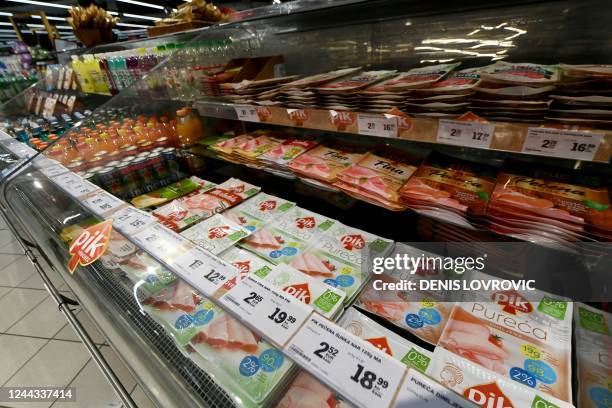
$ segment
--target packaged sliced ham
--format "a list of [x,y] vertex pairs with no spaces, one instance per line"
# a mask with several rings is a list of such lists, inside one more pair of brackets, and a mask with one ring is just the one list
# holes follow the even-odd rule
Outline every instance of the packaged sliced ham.
[[327,408],[344,407],[348,408],[350,405],[337,396],[333,391],[310,374],[305,371],[301,371],[287,390],[282,398],[278,403],[277,408]]
[[201,307],[208,312],[191,341],[191,346],[198,355],[192,355],[193,361],[215,377],[215,382],[221,386],[229,393],[239,398],[244,405],[250,407],[269,405],[277,392],[284,387],[290,378],[288,374],[293,367],[293,363],[277,350],[235,319],[209,301],[204,301]]
[[464,93],[470,91],[480,82],[480,76],[477,68],[466,69],[452,72],[442,79],[434,83],[430,87],[418,89],[419,93],[428,93],[445,94]]
[[476,365],[472,362],[438,346],[433,354],[433,358],[427,371],[427,375],[436,381],[472,402],[477,406],[484,408],[540,408],[569,408],[574,406],[570,403],[565,402],[538,390],[503,377],[492,371]]
[[612,343],[610,337],[610,329],[612,322],[612,315],[584,304],[575,303],[574,311],[576,350],[578,389],[578,408],[600,408],[609,407],[612,400],[612,390],[610,389],[612,368]]
[[446,209],[456,212],[461,215],[484,215],[494,184],[494,178],[497,173],[497,169],[487,166],[458,159],[435,152],[433,152],[418,168],[399,192],[403,203],[410,207],[414,205],[424,205]]
[[321,93],[344,93],[357,91],[370,85],[388,78],[394,75],[396,71],[384,70],[379,71],[364,71],[356,74],[348,78],[341,78],[327,83],[314,88],[313,89]]
[[280,264],[275,266],[267,274],[259,273],[259,276],[270,282],[275,286],[290,294],[302,302],[311,306],[318,313],[330,319],[334,319],[342,310],[343,303],[346,296],[344,292],[307,275],[286,264]]
[[231,154],[236,147],[242,145],[247,142],[255,138],[251,135],[247,134],[242,134],[231,138],[214,144],[209,147],[212,150],[222,153],[227,154]]
[[[441,290],[436,291],[422,290],[405,291],[393,290],[376,290],[381,285],[375,281],[380,281],[387,284],[399,284],[402,280],[413,281],[418,285],[418,280],[443,280],[449,275],[448,271],[438,268],[434,262],[418,266],[414,264],[414,259],[433,259],[441,257],[401,243],[396,243],[393,251],[388,258],[406,257],[410,260],[409,271],[396,269],[386,271],[382,274],[375,274],[357,300],[356,306],[382,317],[392,323],[409,331],[430,344],[436,345],[447,323],[454,304],[452,294]],[[414,269],[415,273],[411,273]]]
[[562,69],[564,77],[591,78],[612,78],[612,64],[590,64],[578,65],[560,64],[560,68]]
[[[417,169],[414,164],[418,164],[418,159],[404,155],[402,156],[388,152],[388,158],[368,152],[356,163],[339,173],[337,177],[339,181],[354,187],[353,194],[357,191],[364,191],[368,194],[367,199],[374,199],[379,197],[381,201],[395,203],[399,204],[400,199],[399,192],[400,189]],[[342,188],[343,184],[335,184],[336,187]]]
[[239,270],[239,275],[228,280],[223,287],[223,292],[227,291],[235,286],[238,280],[244,279],[250,272],[257,276],[263,278],[269,273],[274,265],[261,258],[255,254],[236,247],[231,247],[219,255],[220,258],[226,261]]
[[283,168],[292,160],[307,151],[316,146],[319,142],[315,139],[311,140],[288,139],[282,142],[270,150],[261,155],[258,159],[264,163]]
[[345,149],[339,145],[330,143],[325,145],[320,145],[308,151],[289,162],[288,167],[298,175],[321,181],[328,184],[335,182],[339,173],[359,161],[363,155],[354,148]]
[[240,203],[258,193],[260,188],[237,179],[232,178],[212,189],[206,192],[199,192],[194,195],[177,199],[155,210],[153,213],[164,225],[176,231],[182,230],[189,226]]
[[161,266],[159,262],[143,251],[138,251],[120,262],[118,267],[124,271],[131,281],[138,285],[152,294],[154,294],[167,287],[170,283],[174,282],[177,278],[171,271]]
[[242,239],[250,235],[251,231],[233,222],[229,219],[220,214],[217,214],[183,231],[181,234],[199,246],[215,255],[217,255],[233,246]]
[[497,61],[495,64],[480,68],[480,75],[483,81],[508,84],[519,85],[541,86],[554,84],[559,81],[559,67],[555,65],[544,65],[528,63],[511,63],[503,61]]
[[[538,291],[521,292],[514,290],[481,290],[469,292],[469,300],[456,303],[440,339],[438,345],[477,364],[493,371],[508,380],[568,402],[572,401],[571,374],[571,338],[572,302]],[[495,281],[499,279],[472,270],[470,276],[471,280],[486,281]]]
[[359,292],[369,277],[369,272],[361,265],[370,257],[387,255],[393,248],[394,242],[337,222],[310,247],[291,261],[291,266],[330,285],[337,287],[347,293],[346,303],[350,302]]
[[214,183],[192,176],[192,177],[178,181],[169,185],[136,197],[131,200],[131,203],[137,208],[143,208],[161,205],[177,198],[196,191],[206,191],[214,187]]
[[249,231],[253,232],[273,221],[281,217],[294,207],[295,203],[264,193],[260,193],[251,199],[244,202],[235,207],[224,212],[223,216],[229,219]]
[[385,85],[386,90],[400,91],[401,90],[421,88],[425,88],[442,79],[458,66],[461,64],[459,63],[452,64],[442,64],[438,65],[415,68],[403,73],[389,81]]
[[326,73],[309,76],[302,78],[296,80],[283,85],[281,89],[292,89],[316,86],[332,80],[356,73],[362,68],[360,66],[355,68],[348,68],[332,71]]

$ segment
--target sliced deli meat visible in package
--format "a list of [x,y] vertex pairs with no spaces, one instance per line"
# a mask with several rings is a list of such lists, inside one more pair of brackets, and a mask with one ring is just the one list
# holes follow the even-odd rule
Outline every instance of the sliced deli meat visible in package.
[[350,302],[359,292],[369,277],[369,273],[362,265],[365,260],[367,266],[368,257],[385,256],[393,249],[394,242],[337,222],[310,247],[291,261],[291,266],[330,285],[337,287],[347,293],[346,303]]
[[231,154],[236,147],[242,145],[247,142],[253,139],[254,136],[247,134],[242,134],[232,138],[219,142],[210,146],[210,149],[224,154]]
[[582,78],[612,78],[612,64],[590,64],[578,65],[560,64],[560,68],[561,68],[564,76]]
[[[318,313],[330,319],[335,318],[342,310],[343,303],[346,296],[344,292],[307,275],[285,264],[280,264],[275,266],[266,274],[264,279],[306,304],[310,305]],[[262,278],[263,273],[258,274]]]
[[332,71],[326,73],[318,74],[301,78],[283,85],[281,89],[289,89],[309,87],[316,86],[335,79],[349,75],[353,74],[361,69],[361,67],[354,68],[348,68]]
[[452,72],[442,79],[432,84],[431,87],[419,89],[419,93],[430,93],[443,94],[464,93],[473,89],[480,81],[480,76],[477,68],[466,69]]
[[341,93],[357,91],[379,81],[383,80],[390,77],[395,74],[396,71],[382,70],[380,71],[364,71],[352,76],[348,78],[341,78],[317,87],[313,89],[322,93]]
[[354,188],[349,193],[357,193],[363,191],[367,194],[365,198],[374,200],[379,197],[383,203],[388,202],[398,204],[399,209],[403,209],[399,202],[400,198],[399,193],[400,189],[417,169],[414,164],[418,164],[417,159],[406,156],[400,157],[399,155],[390,153],[388,158],[368,152],[356,163],[339,173],[337,177],[341,184],[334,184],[341,189],[346,183]]
[[251,231],[236,224],[221,214],[217,214],[183,231],[181,234],[201,247],[215,255],[219,254],[225,250],[233,246],[242,239],[250,235]]
[[[469,300],[456,303],[438,345],[477,364],[493,371],[504,377],[509,381],[514,381],[543,393],[549,394],[564,401],[572,401],[571,378],[571,338],[572,302],[538,291],[521,292],[515,290],[497,291],[469,291]],[[486,281],[494,281],[498,279],[473,270],[470,275],[471,280]]]
[[565,402],[529,386],[518,383],[502,376],[492,371],[476,365],[472,362],[437,346],[433,354],[433,358],[427,371],[427,375],[444,386],[454,391],[476,405],[483,408],[540,408],[572,408],[573,404]]
[[325,408],[344,407],[348,408],[350,405],[337,396],[333,391],[310,374],[305,371],[301,371],[297,376],[278,403],[277,408]]
[[299,207],[293,207],[287,214],[265,227],[258,230],[247,239],[241,242],[241,246],[257,254],[266,260],[274,264],[283,263],[289,263],[322,236],[336,221]]
[[512,63],[498,60],[495,64],[480,68],[480,75],[483,81],[509,84],[522,85],[520,84],[535,86],[556,84],[559,80],[559,67],[555,65],[543,65],[528,63]]
[[407,291],[387,289],[378,290],[381,284],[398,285],[402,280],[414,281],[418,286],[418,280],[439,280],[452,279],[453,273],[439,268],[441,262],[437,265],[434,261],[417,266],[414,262],[419,259],[439,260],[443,261],[441,257],[401,243],[396,243],[393,252],[387,257],[395,259],[406,257],[410,260],[408,266],[411,270],[403,270],[395,269],[386,271],[382,274],[375,274],[357,300],[356,306],[375,314],[400,327],[404,328],[423,340],[433,345],[437,344],[451,313],[453,307],[452,294],[442,291],[417,290]]
[[300,176],[317,180],[325,183],[332,184],[337,178],[338,173],[356,163],[362,158],[363,154],[354,151],[346,151],[341,146],[329,145],[320,145],[308,151],[289,162],[288,166],[294,172]]
[[600,408],[609,407],[612,400],[612,392],[610,388],[612,368],[612,344],[610,336],[610,329],[612,322],[612,315],[584,304],[574,303],[574,311],[576,350],[578,389],[578,408]]
[[[236,247],[231,247],[219,255],[220,258],[228,262],[239,271],[239,275],[228,280],[223,286],[222,293],[234,287],[237,282],[245,278],[248,274],[252,273],[257,276],[263,278],[272,270],[273,264],[268,262],[255,254]],[[221,293],[217,297],[223,294]]]
[[287,164],[289,162],[303,153],[318,145],[318,141],[314,140],[310,140],[288,139],[263,154],[259,157],[260,161],[270,164],[274,166],[284,168]]
[[237,179],[232,178],[206,192],[200,192],[191,196],[177,199],[154,211],[153,214],[166,226],[176,231],[182,230],[189,226],[240,203],[259,192],[260,188]]
[[206,191],[214,187],[214,183],[192,176],[192,177],[178,181],[169,185],[136,197],[131,200],[131,203],[137,208],[144,208],[154,206],[159,206],[177,198],[196,191]]
[[159,262],[143,251],[139,251],[119,262],[119,268],[125,272],[132,282],[141,284],[139,287],[146,289],[149,293],[154,294],[167,287],[170,283],[174,282],[177,278],[171,271],[161,266]]
[[294,203],[265,193],[261,193],[251,199],[244,202],[235,207],[224,212],[223,216],[231,220],[242,227],[253,232],[284,215],[296,205]]
[[293,363],[280,352],[234,318],[212,303],[206,300],[201,307],[208,312],[200,322],[196,335],[191,339],[191,346],[197,354],[191,356],[195,363],[202,366],[204,370],[214,375],[215,382],[220,385],[229,393],[241,399],[244,405],[250,407],[268,405],[279,389],[283,388],[290,378],[287,374],[293,367]]
[[410,89],[425,88],[442,79],[458,66],[461,64],[459,62],[454,64],[442,64],[438,65],[415,68],[401,74],[385,84],[385,89],[389,90],[400,91],[406,89]]

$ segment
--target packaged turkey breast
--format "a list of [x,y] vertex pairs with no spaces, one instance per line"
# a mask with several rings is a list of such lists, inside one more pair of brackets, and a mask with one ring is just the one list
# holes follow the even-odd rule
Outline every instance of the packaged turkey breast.
[[386,90],[399,91],[408,89],[425,88],[442,79],[458,66],[461,64],[459,63],[452,64],[442,64],[438,65],[415,68],[403,73],[389,81],[386,82],[385,87]]
[[575,332],[578,390],[578,407],[583,408],[608,408],[612,399],[611,380],[612,366],[612,345],[610,337],[610,325],[612,321],[612,315],[584,304],[575,303],[574,319],[576,328]]
[[346,292],[347,296],[345,303],[351,302],[361,289],[369,277],[370,272],[366,268],[368,257],[383,256],[389,253],[393,248],[394,242],[360,230],[336,222],[332,227],[306,250],[292,260],[291,265],[298,270]]
[[[497,373],[479,366],[468,360],[437,346],[426,374],[444,386],[454,391],[481,408],[521,408],[525,407],[540,408],[569,408],[574,406],[539,390],[504,377]],[[528,381],[531,376],[520,376]]]
[[[572,401],[571,374],[571,339],[572,303],[564,299],[539,291],[495,290],[470,291],[463,301],[456,303],[437,346],[442,347],[479,365],[491,370],[510,381],[514,381],[542,393],[549,394],[563,401]],[[499,281],[499,279],[473,270],[469,278],[476,281],[486,282]]]
[[272,165],[280,167],[286,167],[287,163],[298,156],[316,146],[319,142],[315,139],[310,140],[292,139],[287,139],[266,152],[259,157],[260,161]]
[[477,68],[466,69],[452,72],[442,79],[434,83],[429,88],[422,88],[418,90],[419,93],[436,94],[453,94],[457,93],[462,94],[470,91],[480,83],[480,76]]
[[157,209],[153,213],[160,221],[164,225],[176,231],[182,230],[189,226],[240,203],[258,193],[260,188],[235,178],[231,178],[223,183],[208,191],[204,192],[199,192],[194,195],[177,199]]
[[337,174],[356,163],[362,158],[362,154],[353,149],[345,150],[342,146],[332,144],[320,145],[302,154],[288,163],[288,167],[298,175],[317,180],[330,184],[337,180]]
[[254,136],[247,134],[242,134],[232,138],[224,140],[210,146],[209,148],[214,151],[225,154],[231,154],[234,148],[243,144],[253,139]]
[[250,235],[251,231],[236,224],[229,219],[220,214],[217,214],[183,231],[181,235],[187,238],[201,247],[215,255],[217,255],[236,244],[240,240]]
[[340,78],[314,88],[313,89],[321,93],[341,93],[358,91],[372,84],[393,76],[397,71],[383,70],[380,71],[362,71],[350,77],[346,77]]
[[483,81],[519,85],[541,86],[554,84],[559,81],[559,67],[555,65],[544,65],[528,63],[512,63],[498,60],[495,64],[480,68],[479,72]]
[[[452,293],[440,290],[419,290],[407,291],[380,289],[382,284],[398,284],[402,281],[413,281],[417,285],[419,280],[444,280],[458,276],[454,272],[442,269],[433,260],[443,258],[430,253],[401,243],[397,243],[388,258],[406,257],[409,261],[408,269],[396,269],[388,270],[381,274],[375,274],[357,300],[356,306],[375,314],[398,326],[407,330],[428,343],[436,345],[447,323],[454,304]],[[433,261],[422,265],[414,265],[421,259],[427,259]]]
[[409,369],[394,403],[393,408],[419,408],[423,407],[430,408],[475,408],[478,406],[459,395],[423,374],[413,369]]
[[159,262],[143,251],[138,251],[118,263],[119,268],[124,271],[133,283],[146,290],[150,293],[154,294],[165,288],[178,278],[169,270],[163,267]]
[[223,216],[229,219],[238,225],[252,232],[256,231],[260,228],[281,217],[294,207],[295,203],[264,193],[260,193],[251,199],[244,202],[235,207],[224,212]]
[[216,382],[231,394],[237,396],[246,407],[267,406],[275,395],[290,379],[289,372],[293,367],[293,363],[277,350],[237,320],[209,301],[205,300],[201,306],[201,310],[205,310],[207,314],[199,323],[197,332],[192,339],[190,344],[200,358],[193,356],[194,362],[213,375]]
[[159,206],[179,197],[189,194],[195,191],[206,191],[212,189],[215,185],[214,183],[192,176],[192,177],[178,181],[167,186],[162,187],[149,193],[143,194],[132,199],[131,202],[136,208],[144,208],[154,206]]
[[283,85],[281,88],[285,90],[316,86],[332,80],[356,73],[362,68],[360,67],[353,68],[348,68],[327,72],[328,73],[317,74],[298,79]]
[[232,247],[218,255],[220,258],[226,261],[239,270],[239,275],[228,280],[219,292],[215,297],[219,297],[227,291],[234,287],[238,281],[244,279],[250,272],[262,278],[266,276],[271,270],[274,265],[270,263],[253,253],[237,247]]
[[299,255],[333,225],[336,221],[305,209],[293,207],[287,214],[254,233],[247,239],[241,242],[241,246],[253,252],[268,261],[275,264],[291,262],[295,257]]

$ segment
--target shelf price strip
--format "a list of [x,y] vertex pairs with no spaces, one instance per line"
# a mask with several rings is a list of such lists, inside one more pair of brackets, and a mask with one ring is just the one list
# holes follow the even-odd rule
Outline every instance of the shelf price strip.
[[495,128],[492,124],[470,121],[463,121],[440,119],[437,132],[437,142],[447,144],[485,149],[489,149],[494,136]]
[[260,122],[259,117],[255,108],[255,107],[248,105],[235,105],[235,109],[238,119],[239,120],[251,122]]
[[188,251],[193,245],[189,240],[160,224],[153,224],[132,236],[134,242],[143,249],[157,259],[167,265],[171,263],[174,258]]
[[396,138],[398,136],[397,121],[397,117],[393,116],[376,115],[368,114],[358,114],[357,120],[358,122],[358,133],[364,135],[392,138]]
[[103,217],[120,209],[127,205],[124,201],[103,190],[98,190],[82,200],[82,204],[89,209],[95,214],[101,217]]
[[53,179],[52,181],[67,192],[68,194],[77,199],[80,200],[89,194],[99,189],[96,185],[90,182],[83,179],[79,176],[72,172],[68,172],[60,175]]
[[523,145],[522,152],[537,155],[563,158],[579,160],[592,161],[604,138],[603,134],[598,134],[586,132],[561,130],[550,128],[529,128]]
[[286,354],[316,377],[331,385],[337,390],[344,390],[343,395],[347,397],[358,406],[367,407],[386,407],[390,406],[404,376],[407,367],[370,344],[331,322],[312,314],[308,321],[291,340],[285,350]]
[[122,209],[113,214],[113,227],[119,231],[126,235],[133,235],[145,228],[157,222],[157,219],[149,213],[142,211],[130,206]]
[[257,322],[257,329],[261,332],[278,347],[282,348],[297,331],[313,312],[312,308],[302,303],[294,297],[273,286],[269,283],[255,276],[248,275],[231,290],[219,299],[220,305],[247,322]]

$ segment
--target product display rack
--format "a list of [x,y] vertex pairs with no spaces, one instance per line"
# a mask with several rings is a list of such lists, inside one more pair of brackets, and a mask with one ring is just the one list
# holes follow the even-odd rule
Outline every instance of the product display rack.
[[[502,2],[482,8],[468,9],[459,5],[451,10],[410,9],[415,6],[399,6],[394,2],[383,1],[366,4],[351,2],[333,7],[308,9],[295,14],[266,16],[202,30],[195,40],[233,40],[229,55],[219,55],[211,64],[238,58],[283,55],[284,74],[306,75],[358,64],[373,69],[395,68],[408,69],[425,60],[440,59],[436,52],[420,52],[418,44],[428,44],[441,27],[445,28],[444,37],[452,39],[459,29],[464,35],[481,27],[495,27],[503,23],[534,35],[502,52],[503,48],[477,57],[476,66],[486,65],[480,62],[509,52],[509,60],[545,63],[610,63],[603,56],[576,49],[577,42],[570,37],[579,24],[555,33],[568,42],[567,48],[543,54],[541,43],[551,43],[553,28],[560,21],[583,20],[585,10],[592,12],[599,3],[549,2],[508,5]],[[87,219],[108,220],[126,209],[119,198],[110,199],[104,213],[85,201],[89,196],[102,194],[101,189],[78,176],[69,182],[68,169],[43,159],[41,154],[24,165],[22,170],[3,183],[3,205],[20,221],[54,268],[60,271],[78,299],[151,398],[160,406],[251,406],[238,393],[214,382],[224,380],[198,363],[194,352],[177,344],[173,334],[146,310],[145,303],[150,294],[100,260],[68,274],[65,266],[70,258],[63,235],[70,226],[91,224]],[[403,115],[366,114],[370,117],[395,122],[399,130],[383,137],[362,134],[357,111],[350,113],[352,124],[339,130],[329,119],[337,110],[308,109],[307,118],[321,117],[314,123],[292,120],[293,108],[233,104],[209,97],[165,97],[142,83],[120,93],[99,109],[104,112],[129,107],[129,116],[160,116],[191,104],[204,119],[205,140],[231,128],[237,133],[265,128],[282,129],[292,128],[303,136],[306,130],[322,131],[344,141],[354,140],[372,146],[382,143],[423,157],[433,150],[498,166],[507,158],[519,158],[527,162],[593,171],[608,176],[611,138],[609,129],[596,128],[579,131],[603,136],[590,157],[565,155],[541,156],[522,151],[529,125],[494,121],[495,132],[488,148],[440,143],[439,119],[410,118],[406,131],[399,124]],[[231,296],[219,297],[201,276],[215,271],[229,278],[238,273],[230,264],[202,251],[192,242],[142,216],[144,227],[126,232],[125,226],[114,229],[129,243],[150,256],[276,348],[288,360],[312,374],[346,400],[358,406],[391,406],[398,401],[408,368],[356,337],[353,341],[376,356],[367,368],[392,376],[393,390],[380,390],[379,396],[347,386],[348,371],[325,376],[295,347],[300,337],[308,335],[309,325],[322,324],[341,331],[337,324],[322,318],[296,300],[254,278],[248,285],[263,290],[264,299],[279,297],[298,322],[284,332],[270,331],[257,314],[250,315],[230,302]],[[261,191],[296,203],[301,207],[393,241],[415,242],[424,240],[423,223],[450,223],[409,211],[394,212],[343,194],[222,159],[202,143],[180,150],[182,172],[220,184],[231,176],[260,187]],[[173,252],[191,254],[205,266],[195,275],[175,262]],[[190,60],[177,54],[154,70],[146,80],[162,75]],[[261,404],[268,407],[280,399],[296,370],[291,369],[282,384]],[[487,231],[471,231],[484,241],[513,242],[522,240]],[[582,41],[596,42],[602,33],[594,27],[582,32]],[[154,231],[161,231],[167,241],[164,247],[147,246],[148,238],[155,242]],[[78,124],[82,128],[98,125],[106,119],[101,115]],[[474,55],[464,52],[461,58],[468,65],[474,62]],[[410,44],[406,49],[400,45],[407,38]],[[230,293],[245,289],[238,284]],[[143,97],[153,102],[143,106]],[[320,61],[317,66],[303,61]],[[166,83],[166,94],[173,92]],[[406,59],[399,63],[400,53]]]

